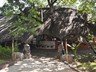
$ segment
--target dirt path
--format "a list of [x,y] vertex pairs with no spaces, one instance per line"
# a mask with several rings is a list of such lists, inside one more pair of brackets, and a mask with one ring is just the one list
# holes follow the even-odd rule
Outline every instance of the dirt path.
[[57,60],[53,60],[53,58],[40,57],[42,58],[38,58],[26,59],[22,61],[19,61],[12,66],[8,67],[9,68],[5,68],[1,70],[0,71],[1,72],[77,72],[75,71],[62,62],[58,62]]
[[56,50],[33,50],[32,53],[32,59],[24,59],[23,61],[19,61],[13,65],[9,67],[3,68],[5,69],[0,70],[0,72],[76,72],[76,71],[72,69],[67,65],[62,62],[57,61],[59,60],[54,59],[54,57],[56,54],[57,53]]

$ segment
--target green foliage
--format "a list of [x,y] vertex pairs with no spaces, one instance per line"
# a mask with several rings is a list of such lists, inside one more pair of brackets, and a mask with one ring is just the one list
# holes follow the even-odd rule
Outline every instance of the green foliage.
[[78,10],[82,13],[86,13],[91,15],[91,18],[89,20],[93,22],[96,22],[96,0],[80,0],[80,4],[78,8]]
[[91,19],[90,17],[89,21],[94,22],[96,22],[96,0],[57,0],[56,4],[57,2],[57,5],[62,6],[73,8],[75,8],[73,7],[77,8],[77,10],[81,13],[86,13],[91,15]]
[[[42,21],[40,19],[40,14],[37,10],[36,6],[41,6],[42,4],[43,3],[39,1],[41,0],[22,0],[22,3],[20,0],[16,1],[18,0],[8,0],[8,3],[6,4],[1,8],[0,7],[1,12],[4,16],[11,17],[12,17],[10,21],[9,19],[9,21],[12,25],[9,30],[9,33],[8,34],[15,38],[16,37],[21,36],[26,32],[30,32],[28,33],[35,34],[36,33],[36,29],[37,29],[40,24],[41,26]],[[29,5],[26,7],[24,6]],[[25,9],[24,11],[22,10]]]
[[92,34],[88,34],[87,38],[88,38],[89,41],[92,41],[93,39],[93,35]]
[[60,0],[62,4],[69,5],[69,6],[75,4],[77,0]]
[[95,3],[92,1],[88,1],[84,0],[84,2],[83,0],[79,7],[79,9],[81,12],[88,13],[92,13],[93,9],[92,7],[94,7]]
[[96,61],[92,62],[80,63],[78,66],[77,64],[77,68],[85,72],[95,72],[96,70],[96,62],[94,62]]
[[[16,16],[17,16],[17,18],[13,20],[11,20],[12,24],[12,27],[10,29],[9,35],[10,34],[15,37],[18,36],[22,36],[24,32],[28,32],[32,34],[35,34],[36,33],[36,29],[37,29],[40,24],[41,26],[42,21],[41,23],[40,17],[40,13],[37,11],[38,7],[40,8],[41,6],[41,8],[46,6],[48,4],[47,0],[43,1],[44,0],[23,0],[21,3],[20,0],[8,0],[8,4],[5,4],[1,9],[2,14],[4,14],[6,16],[11,16],[9,17]],[[78,9],[80,12],[85,13],[85,12],[89,14],[92,14],[92,16],[90,20],[93,21],[95,21],[96,19],[96,15],[95,17],[96,13],[96,10],[95,5],[96,7],[95,2],[96,4],[95,0],[86,0],[88,1],[84,0],[80,0],[80,2],[79,0],[80,4],[78,8]],[[76,4],[78,0],[57,0],[55,4],[53,5],[66,6],[72,7],[76,6]],[[25,12],[22,10],[24,9],[27,4],[27,6]]]
[[75,58],[76,61],[78,59],[77,50],[80,44],[79,42],[79,44],[75,44],[69,45],[67,46],[71,47],[71,48],[73,51]]
[[43,7],[45,7],[45,4],[43,3],[47,3],[47,0],[28,0],[27,2],[31,4],[32,6],[34,3],[34,6]]
[[0,46],[0,59],[10,59],[11,57],[11,51],[12,53],[11,48],[5,47],[7,48]]
[[5,61],[4,60],[0,60],[0,64],[5,63]]
[[[44,0],[22,0],[22,2],[19,0],[8,0],[8,3],[6,4],[1,8],[0,9],[2,14],[6,16],[13,17],[11,21],[12,25],[12,27],[10,27],[9,32],[9,34],[13,36],[13,37],[22,36],[24,32],[28,32],[32,34],[35,34],[36,33],[36,29],[37,29],[40,24],[41,26],[42,21],[40,19],[40,14],[37,9],[39,8],[46,7],[48,4],[47,0],[43,1]],[[93,16],[89,19],[92,21],[96,21],[96,2],[95,0],[57,0],[55,4],[53,5],[59,6],[57,5],[62,6],[64,6],[73,7],[77,5],[76,3],[79,1],[80,3],[79,8],[78,6],[78,10],[82,13],[87,13],[92,15]],[[23,10],[24,8],[28,9],[24,11]],[[16,19],[14,19],[14,16],[16,16]]]
[[0,9],[0,10],[2,14],[10,17],[13,13],[13,7],[10,5],[6,4],[1,8]]
[[[11,59],[12,49],[8,47],[4,47],[0,46],[0,59]],[[14,51],[18,51],[18,47],[17,49],[16,47]]]

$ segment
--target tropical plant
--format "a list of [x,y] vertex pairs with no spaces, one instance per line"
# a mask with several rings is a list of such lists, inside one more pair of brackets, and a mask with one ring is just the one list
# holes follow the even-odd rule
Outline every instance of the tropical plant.
[[[36,33],[36,29],[37,29],[40,24],[41,26],[42,21],[40,19],[40,12],[38,12],[38,8],[40,8],[48,6],[51,8],[54,6],[62,6],[73,7],[75,6],[78,8],[79,12],[84,13],[86,13],[92,16],[89,19],[89,21],[95,22],[96,20],[96,1],[94,0],[44,0],[46,1],[42,0],[8,0],[8,4],[7,2],[1,9],[0,7],[1,13],[2,14],[5,16],[10,17],[12,18],[8,21],[12,24],[10,28],[9,29],[9,33],[12,37],[13,42],[12,45],[13,49],[14,47],[14,38],[20,36],[24,35],[23,34],[23,33],[28,32],[32,34],[35,34]],[[71,46],[75,49],[78,49],[73,47],[75,46]],[[74,51],[75,53],[76,55],[76,50]],[[77,3],[79,3],[78,6],[77,5]],[[77,47],[76,45],[75,47]]]
[[21,0],[23,1],[17,0],[8,0],[8,3],[5,4],[0,10],[1,10],[1,14],[5,16],[10,18],[9,23],[11,23],[11,25],[9,29],[8,30],[9,33],[8,34],[12,36],[12,51],[14,51],[14,41],[15,43],[14,39],[17,37],[18,37],[22,36],[25,32],[27,32],[31,34],[35,34],[36,33],[36,29],[37,29],[40,24],[41,26],[42,21],[40,19],[40,14],[37,10],[37,9],[36,5],[41,6],[42,4],[37,0]]
[[70,46],[74,54],[75,60],[76,62],[78,60],[78,56],[77,52],[78,48],[80,45],[80,43],[76,44],[74,43],[71,45],[68,44],[69,48]]

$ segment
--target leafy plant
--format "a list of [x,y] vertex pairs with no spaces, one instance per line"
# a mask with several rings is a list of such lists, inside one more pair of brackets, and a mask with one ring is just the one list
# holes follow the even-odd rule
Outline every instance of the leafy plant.
[[5,61],[4,60],[0,60],[0,64],[4,63]]
[[0,58],[3,59],[7,59],[11,58],[11,48],[7,48],[0,46]]
[[[12,49],[8,47],[4,47],[0,46],[0,59],[10,59],[11,58],[12,50]],[[15,51],[18,51],[17,47],[16,49],[15,47]]]
[[76,61],[78,59],[77,50],[80,44],[79,42],[79,44],[75,44],[69,45],[67,46],[71,47],[71,48],[73,51],[75,58]]
[[88,62],[84,63],[79,63],[79,65],[77,65],[77,68],[82,71],[87,72],[95,72],[96,70],[96,62]]

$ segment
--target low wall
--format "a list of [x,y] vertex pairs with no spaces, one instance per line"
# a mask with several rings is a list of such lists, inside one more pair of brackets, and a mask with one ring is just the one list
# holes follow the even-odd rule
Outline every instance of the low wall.
[[55,41],[40,41],[40,47],[38,48],[45,49],[55,49]]

